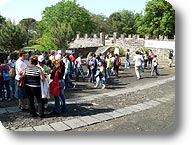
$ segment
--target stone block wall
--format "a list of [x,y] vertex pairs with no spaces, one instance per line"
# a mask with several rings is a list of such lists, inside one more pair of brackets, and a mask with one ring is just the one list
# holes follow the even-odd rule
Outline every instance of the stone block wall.
[[[145,41],[149,39],[148,38],[147,35],[145,38],[141,38],[137,35],[128,35],[128,38],[126,38],[122,35],[118,38],[117,32],[113,34],[116,35],[112,38],[104,37],[104,33],[100,33],[100,35],[98,38],[96,34],[91,38],[87,36],[89,35],[85,35],[84,38],[80,38],[80,37],[78,34],[76,40],[72,43],[70,45],[70,49],[77,53],[75,54],[81,53],[86,57],[89,52],[97,52],[97,54],[101,53],[105,48],[110,46],[115,47],[122,48],[123,50],[130,49],[131,55],[131,60],[135,54],[135,51],[141,48],[144,48],[145,46]],[[154,52],[158,57],[160,61],[168,61],[168,59],[169,49],[165,48],[150,48],[148,49],[152,49]],[[160,36],[159,39],[159,41],[168,41],[165,36]],[[108,40],[113,40],[112,43],[107,43],[111,45],[105,45],[105,40],[110,41]],[[176,40],[171,40],[174,41]],[[156,40],[158,40],[157,38]]]

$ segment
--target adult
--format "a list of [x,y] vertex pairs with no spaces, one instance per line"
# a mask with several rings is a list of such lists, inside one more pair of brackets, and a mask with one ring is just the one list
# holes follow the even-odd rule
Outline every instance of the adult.
[[149,54],[148,61],[149,67],[150,69],[152,65],[152,61],[154,57],[154,54],[152,49],[149,50]]
[[39,69],[40,67],[44,75],[45,79],[46,80],[41,82],[43,83],[42,86],[43,88],[41,88],[42,90],[41,89],[42,93],[42,97],[45,109],[46,107],[47,109],[48,103],[49,93],[47,89],[50,89],[48,88],[44,88],[48,86],[47,85],[46,83],[49,82],[49,75],[51,71],[49,67],[45,64],[45,57],[43,55],[39,55],[38,58],[38,63],[37,67],[38,65]]
[[[22,79],[24,76],[25,70],[27,67],[27,66],[24,62],[25,59],[26,61],[26,52],[22,50],[22,51],[19,52],[19,57],[16,62],[15,65],[16,74],[15,79],[16,82],[14,83],[18,84],[20,79]],[[28,109],[28,108],[25,104],[26,98],[27,100],[26,94],[26,90],[24,85],[20,86],[16,85],[15,90],[15,96],[18,100],[19,102],[19,106],[18,104],[19,109],[24,110]]]
[[130,51],[131,50],[127,49],[125,55],[126,62],[125,63],[125,68],[129,68],[130,66]]
[[120,77],[119,76],[119,68],[121,65],[121,60],[118,54],[115,54],[114,68],[114,73],[116,78]]
[[[37,66],[36,66],[38,63],[38,57],[35,55],[34,55],[30,57],[30,63],[31,65],[26,68],[25,73],[25,85],[27,93],[28,98],[30,103],[30,115],[31,113],[32,117],[36,117],[41,116],[39,117],[43,118],[45,117],[44,110],[44,105],[43,100],[41,94],[41,87],[40,80],[45,80],[44,75],[41,69]],[[34,103],[34,98],[35,96],[38,104],[38,110],[39,116],[36,112],[35,106]]]
[[174,55],[173,54],[173,50],[170,50],[169,53],[169,57],[168,55],[169,62],[168,66],[171,67],[172,67],[173,59]]
[[55,77],[58,76],[58,80],[60,87],[59,85],[60,91],[59,96],[54,96],[55,102],[55,107],[53,112],[51,113],[54,114],[58,114],[65,113],[66,111],[66,105],[64,93],[64,87],[65,85],[63,77],[64,77],[65,68],[64,64],[62,60],[62,56],[59,54],[58,53],[55,57],[55,66],[54,66],[52,71],[51,74],[50,79],[53,79],[53,81]]
[[49,59],[51,62],[51,70],[53,68],[55,61],[55,51],[51,51],[50,54]]
[[[65,72],[64,77],[65,75],[65,83],[67,88],[69,84],[73,89],[77,86],[76,85],[74,82],[73,84],[70,78],[71,68],[71,63],[69,59],[69,57],[67,54],[64,58],[65,68]],[[55,59],[56,60],[59,58],[56,56]]]
[[135,64],[135,71],[137,78],[137,79],[141,79],[142,78],[141,75],[141,67],[143,62],[143,58],[139,51],[136,51],[136,55],[134,56],[133,61]]
[[76,57],[75,56],[75,52],[73,52],[73,53],[69,55],[69,59],[71,63],[71,70],[70,77],[72,80],[72,74],[74,74],[74,71],[76,75],[76,67],[75,63]]
[[84,82],[85,78],[82,66],[82,56],[84,56],[80,53],[79,53],[78,57],[75,62],[76,62],[76,69],[77,67],[76,74],[76,80],[77,82],[79,80],[79,76],[80,74]]
[[10,83],[10,87],[11,89],[13,99],[15,96],[15,74],[16,76],[15,65],[16,60],[13,55],[13,54],[10,56],[10,60],[8,62],[9,67],[10,71],[9,69]]
[[5,100],[11,101],[9,100],[11,100],[10,89],[10,82],[9,71],[9,67],[5,62],[7,61],[2,58],[0,58],[0,101],[3,101],[3,97],[2,93],[4,90],[4,86],[5,88],[5,92],[6,90],[5,96]]

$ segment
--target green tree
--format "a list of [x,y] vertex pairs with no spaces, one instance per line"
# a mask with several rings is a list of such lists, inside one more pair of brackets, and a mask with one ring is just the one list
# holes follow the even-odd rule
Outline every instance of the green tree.
[[94,24],[93,31],[94,34],[100,34],[98,33],[103,32],[107,34],[109,32],[110,26],[108,25],[107,20],[108,18],[106,16],[102,15],[91,14],[91,20]]
[[108,21],[108,23],[111,27],[112,25],[110,32],[110,33],[117,32],[120,34],[128,35],[129,34],[134,34],[136,33],[134,12],[126,10],[123,10],[119,12],[115,12],[110,15]]
[[37,34],[33,32],[36,32],[36,20],[32,18],[26,18],[24,19],[23,19],[18,23],[21,24],[22,28],[23,26],[25,30],[27,35],[26,42],[27,47],[29,44],[29,42],[30,40],[36,38],[33,36]]
[[6,19],[2,16],[0,14],[0,24],[3,24],[4,23]]
[[11,52],[15,50],[17,50],[23,47],[25,41],[26,35],[25,36],[25,31],[26,30],[22,29],[21,25],[18,24],[18,25],[13,24],[11,21],[6,21],[5,24],[2,25],[0,31],[0,46],[4,51]]
[[[86,34],[84,33],[90,34],[94,31],[93,30],[94,25],[91,19],[89,11],[84,8],[79,6],[76,2],[77,1],[66,1],[62,0],[62,1],[57,3],[57,4],[50,7],[46,7],[44,11],[43,12],[42,19],[38,24],[39,33],[42,35],[42,39],[38,39],[41,45],[45,42],[41,42],[46,38],[50,43],[49,45],[43,46],[47,48],[51,47],[58,48],[63,46],[60,45],[64,45],[63,47],[64,47],[68,45],[63,43],[61,44],[57,43],[62,41],[59,40],[62,39],[63,41],[64,36],[62,35],[69,34],[66,36],[70,37],[64,42],[68,42],[75,38],[76,34],[82,34],[80,35]],[[60,29],[64,27],[65,25],[67,27],[64,32],[66,33],[62,33],[57,30]],[[57,33],[57,36],[53,30],[55,29]],[[57,38],[58,42],[56,43],[55,44]],[[54,39],[52,34],[53,34],[54,32]],[[70,32],[67,32],[65,31],[69,31]]]
[[138,22],[138,32],[144,35],[146,34],[151,36],[152,37],[158,37],[159,35],[163,35],[171,37],[173,37],[174,34],[175,36],[175,11],[172,6],[171,4],[164,0],[152,0],[146,3],[145,11],[143,17],[142,17],[140,22]]
[[[57,26],[53,27],[52,27],[48,33],[44,34],[41,40],[40,44],[44,46],[50,46],[52,48],[57,48],[61,49],[65,48],[64,49],[68,48],[68,45],[70,41],[74,38],[74,34],[70,25],[65,23],[56,23],[55,25]],[[48,37],[51,35],[53,37]]]

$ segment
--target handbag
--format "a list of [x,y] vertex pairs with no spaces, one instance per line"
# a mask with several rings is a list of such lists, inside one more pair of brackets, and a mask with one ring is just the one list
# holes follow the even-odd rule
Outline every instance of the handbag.
[[24,85],[24,77],[21,77],[17,83],[18,88],[19,87],[23,87]]
[[59,96],[60,94],[60,85],[58,79],[58,70],[56,70],[55,75],[53,81],[49,84],[50,90],[50,94],[53,96]]

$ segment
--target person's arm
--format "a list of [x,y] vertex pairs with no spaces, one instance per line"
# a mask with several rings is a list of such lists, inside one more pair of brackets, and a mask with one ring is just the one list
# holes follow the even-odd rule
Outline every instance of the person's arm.
[[39,68],[40,78],[40,79],[44,81],[45,79],[45,77],[42,70]]

